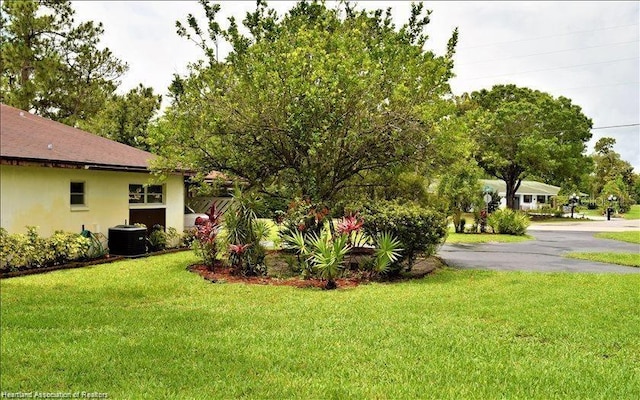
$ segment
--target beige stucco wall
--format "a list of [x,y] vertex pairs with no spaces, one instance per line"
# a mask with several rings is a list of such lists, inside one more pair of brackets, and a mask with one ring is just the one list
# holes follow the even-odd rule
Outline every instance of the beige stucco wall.
[[[48,236],[57,230],[79,233],[83,225],[89,230],[107,235],[109,227],[122,224],[129,218],[129,204],[128,200],[129,184],[142,184],[149,183],[149,175],[144,173],[120,172],[29,166],[20,166],[0,165],[0,226],[12,233],[24,233],[27,225],[39,226],[39,231],[42,236]],[[166,226],[176,228],[179,232],[183,232],[184,192],[183,177],[175,175],[169,177],[165,183],[165,204],[159,207],[166,207]],[[85,207],[71,206],[70,201],[70,181],[85,182]]]

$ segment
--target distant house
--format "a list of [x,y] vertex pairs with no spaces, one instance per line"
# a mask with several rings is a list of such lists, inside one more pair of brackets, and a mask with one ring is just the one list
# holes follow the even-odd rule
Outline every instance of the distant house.
[[[515,209],[530,210],[538,209],[546,205],[551,205],[553,197],[557,196],[558,192],[560,191],[560,187],[555,186],[535,181],[523,181],[516,192],[515,199]],[[483,187],[488,187],[497,192],[501,197],[501,208],[506,207],[506,185],[504,181],[500,180],[493,180],[481,179],[480,182]]]
[[0,226],[12,233],[25,232],[25,226],[39,226],[41,235],[47,236],[58,230],[80,232],[82,228],[107,235],[110,227],[126,223],[143,223],[149,227],[155,224],[176,228],[181,233],[183,229],[185,189],[183,176],[179,173],[172,175],[162,184],[150,184],[149,162],[156,156],[150,153],[2,104],[1,109],[0,144]]

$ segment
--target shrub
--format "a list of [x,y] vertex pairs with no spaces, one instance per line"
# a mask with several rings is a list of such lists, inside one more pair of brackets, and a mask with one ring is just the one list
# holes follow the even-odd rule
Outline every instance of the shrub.
[[180,235],[176,228],[172,227],[168,227],[166,233],[166,247],[171,248],[176,248],[180,246],[182,241],[182,235]]
[[54,264],[62,264],[71,261],[85,259],[87,258],[91,247],[91,242],[88,238],[84,237],[79,234],[71,233],[60,231],[56,231],[47,241],[52,255]]
[[148,240],[152,251],[161,251],[166,249],[167,245],[168,238],[163,226],[159,225],[154,225],[151,233],[149,236]]
[[366,233],[372,237],[377,237],[386,232],[398,239],[402,246],[403,250],[401,257],[391,265],[390,272],[400,272],[402,268],[400,264],[405,262],[407,269],[411,269],[418,255],[433,255],[446,238],[447,232],[447,223],[446,216],[440,212],[410,203],[405,204],[389,201],[382,201],[362,207],[360,214],[364,221],[363,227]]
[[493,229],[494,233],[514,235],[520,236],[525,234],[526,230],[530,223],[530,220],[527,215],[521,212],[508,209],[503,209],[497,211],[489,216],[487,223]]
[[329,213],[329,209],[322,205],[313,203],[308,200],[294,199],[289,205],[286,214],[278,214],[276,221],[284,224],[284,228],[281,232],[281,236],[287,245],[285,238],[294,234],[298,231],[306,234],[312,232],[319,236],[320,235],[325,221]]
[[4,229],[0,229],[0,270],[16,270],[20,268],[40,268],[88,258],[91,247],[91,241],[79,234],[56,231],[50,238],[43,238],[38,234],[37,227],[29,226],[26,234],[10,234]]

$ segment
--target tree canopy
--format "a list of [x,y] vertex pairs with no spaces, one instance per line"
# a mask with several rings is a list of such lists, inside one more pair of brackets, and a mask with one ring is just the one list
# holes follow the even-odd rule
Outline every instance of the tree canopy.
[[610,137],[603,137],[597,141],[594,148],[595,152],[592,156],[593,164],[593,173],[591,177],[591,194],[597,198],[605,199],[610,195],[615,195],[619,198],[621,202],[627,206],[635,202],[635,195],[638,177],[634,172],[634,168],[629,162],[622,160],[620,154],[613,150],[616,140]]
[[576,182],[588,166],[588,159],[585,154],[586,144],[591,137],[592,121],[582,113],[581,108],[564,97],[555,98],[546,93],[513,85],[496,85],[490,90],[482,90],[474,92],[465,97],[470,104],[464,108],[470,120],[477,147],[476,156],[479,166],[492,176],[505,181],[507,192],[507,206],[514,208],[514,196],[522,181],[528,176],[534,175],[548,182],[564,185]]
[[[233,18],[225,31],[215,22],[219,7],[202,1],[208,20],[208,37],[192,16],[188,16],[186,26],[178,22],[178,33],[198,43],[205,51],[206,59],[193,65],[189,76],[176,78],[171,87],[172,103],[158,124],[151,139],[157,151],[165,157],[162,167],[187,166],[203,172],[217,170],[235,175],[268,193],[305,197],[315,200],[330,200],[368,173],[421,162],[434,163],[446,141],[438,126],[452,111],[449,80],[452,76],[453,58],[458,32],[453,32],[445,56],[422,50],[427,38],[425,31],[431,13],[414,4],[408,23],[398,29],[392,22],[390,10],[356,11],[349,4],[330,10],[322,3],[299,3],[281,18],[263,2],[259,0],[256,12],[248,13],[243,23],[251,34],[243,36]],[[228,40],[234,48],[225,61],[219,62],[215,47],[221,39]]]
[[100,49],[98,45],[103,31],[102,24],[95,24],[91,21],[74,24],[74,12],[69,1],[53,0],[7,0],[2,2],[2,18],[0,32],[0,55],[1,59],[0,100],[4,103],[74,126],[76,121],[90,118],[103,106],[105,99],[117,88],[117,81],[127,69],[127,65],[115,57],[108,48]]
[[91,119],[79,122],[79,127],[95,134],[144,150],[149,150],[146,140],[150,123],[160,109],[162,96],[153,94],[153,88],[144,86],[141,84],[124,95],[113,94],[108,98],[103,107]]

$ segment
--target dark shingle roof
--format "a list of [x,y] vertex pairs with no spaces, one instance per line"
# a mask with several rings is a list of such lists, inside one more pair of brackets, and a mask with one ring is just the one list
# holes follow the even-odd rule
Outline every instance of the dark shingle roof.
[[43,162],[54,162],[108,168],[148,169],[149,162],[156,155],[63,124],[2,104],[0,111],[0,158],[4,159]]

